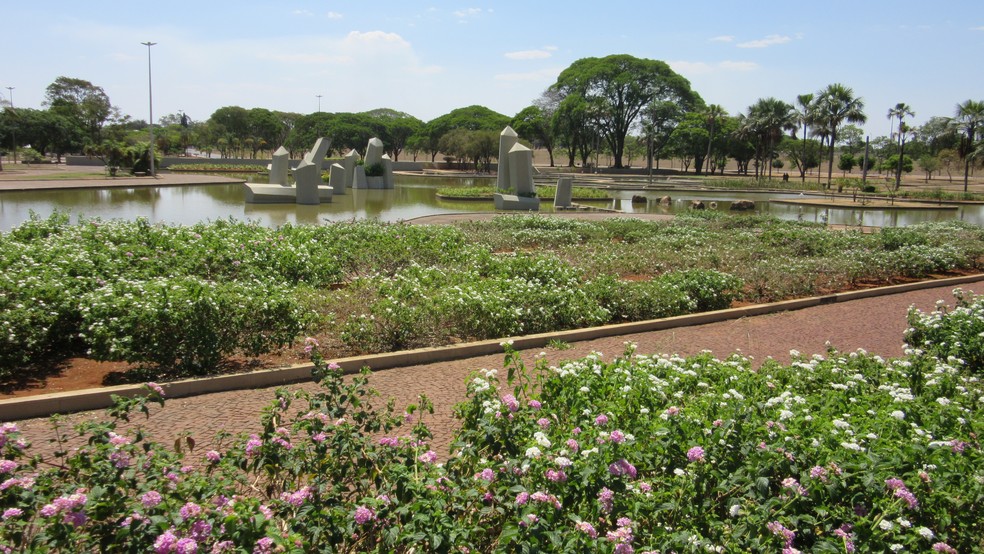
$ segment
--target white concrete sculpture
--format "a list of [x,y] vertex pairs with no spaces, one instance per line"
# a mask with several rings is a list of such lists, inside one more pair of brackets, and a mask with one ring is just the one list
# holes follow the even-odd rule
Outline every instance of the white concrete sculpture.
[[368,141],[365,158],[365,165],[370,166],[381,163],[384,152],[383,144],[380,138],[373,137]]
[[346,172],[345,167],[338,163],[333,163],[329,169],[329,186],[331,186],[333,190],[333,194],[345,194],[346,185],[345,182],[345,174]]
[[343,157],[342,164],[345,169],[344,183],[347,188],[355,188],[355,170],[360,157],[358,151],[352,149]]
[[323,202],[331,202],[334,192],[332,187],[324,185],[321,177],[320,164],[315,162],[315,159],[323,159],[330,145],[330,141],[320,137],[312,150],[308,153],[294,171],[295,185],[289,185],[287,175],[289,163],[289,152],[282,146],[273,155],[272,163],[267,167],[270,171],[270,184],[243,183],[246,203],[292,203],[316,205]]
[[554,207],[563,209],[572,208],[572,197],[573,179],[570,177],[562,177],[558,179],[554,201]]
[[518,143],[518,134],[508,125],[500,134],[500,141],[498,158],[497,187],[497,191],[502,192],[507,191],[511,188],[509,185],[509,163],[508,152]]
[[288,178],[289,152],[282,146],[274,152],[270,166],[269,183],[284,186],[288,186]]
[[495,208],[503,210],[514,210],[539,211],[540,200],[536,197],[535,186],[533,179],[532,151],[518,142],[517,134],[508,125],[500,135],[500,156],[498,161],[497,192],[493,195]]
[[310,162],[315,165],[319,174],[322,170],[322,166],[331,144],[331,139],[322,137],[317,139],[312,150],[306,153],[303,159]]

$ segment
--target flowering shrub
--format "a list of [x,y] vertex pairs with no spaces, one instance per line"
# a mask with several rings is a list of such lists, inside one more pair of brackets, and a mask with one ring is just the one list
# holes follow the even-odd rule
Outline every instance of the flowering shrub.
[[[770,361],[756,370],[749,359],[637,355],[630,344],[622,356],[606,362],[600,353],[551,367],[542,359],[528,368],[507,344],[503,370],[480,370],[467,383],[468,399],[455,409],[461,424],[446,462],[429,447],[425,416],[432,408],[425,397],[398,416],[391,405],[381,410],[363,375],[344,381],[334,365],[325,365],[313,341],[310,346],[323,389],[315,394],[280,389],[262,417],[262,432],[233,439],[227,448],[200,453],[186,440],[175,450],[153,442],[139,430],[124,434],[117,423],[164,401],[159,386],[148,383],[147,396],[118,400],[106,420],[82,423],[77,430],[90,439],[80,450],[39,461],[14,424],[0,424],[0,547],[34,551],[272,552],[276,551],[395,552],[745,552],[969,552],[984,549],[984,452],[980,441],[984,388],[979,379],[924,351],[889,361],[862,352],[801,357],[786,366]],[[950,313],[937,317],[945,327]]]
[[[81,220],[72,225],[65,213],[34,219],[0,236],[0,381],[54,361],[91,352],[101,358],[162,365],[162,378],[180,365],[179,372],[209,372],[230,351],[253,355],[299,339],[302,325],[308,334],[341,338],[331,343],[335,355],[371,352],[668,316],[727,307],[731,301],[770,301],[846,289],[858,284],[924,276],[950,270],[979,268],[984,257],[984,229],[959,222],[924,224],[867,235],[856,232],[831,232],[817,225],[753,216],[730,217],[716,212],[681,216],[664,223],[615,218],[592,222],[536,216],[508,216],[453,227],[355,222],[267,229],[256,224],[223,220],[190,226],[150,225],[146,220],[120,221]],[[200,311],[172,301],[200,302]],[[209,314],[218,321],[197,321]]]
[[984,374],[984,296],[977,296],[956,288],[953,292],[956,306],[951,310],[941,301],[933,312],[926,314],[911,307],[908,316],[909,328],[906,332],[906,342],[913,347],[923,350],[958,367],[963,367],[979,376]]

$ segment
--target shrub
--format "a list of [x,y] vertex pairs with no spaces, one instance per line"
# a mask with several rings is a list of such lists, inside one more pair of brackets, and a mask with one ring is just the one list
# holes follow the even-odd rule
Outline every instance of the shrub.
[[290,343],[304,328],[305,320],[287,288],[258,283],[216,283],[193,278],[160,279],[148,281],[118,281],[95,290],[82,300],[83,335],[91,346],[90,353],[96,360],[116,360],[156,366],[160,375],[200,375],[215,369],[224,358],[236,353],[255,356]]
[[933,312],[926,314],[912,307],[908,314],[909,327],[905,335],[906,344],[922,350],[935,357],[979,375],[984,375],[984,296],[977,296],[956,288],[953,292],[955,303],[954,308],[950,309],[941,300]]

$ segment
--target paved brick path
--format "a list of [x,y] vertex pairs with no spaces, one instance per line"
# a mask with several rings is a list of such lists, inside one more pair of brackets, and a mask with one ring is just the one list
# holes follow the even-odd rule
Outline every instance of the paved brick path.
[[[852,351],[859,348],[888,357],[901,355],[908,306],[914,305],[923,310],[931,310],[937,300],[952,300],[951,287],[946,286],[905,293],[820,306],[794,311],[688,327],[620,336],[575,343],[567,350],[544,350],[551,363],[582,357],[592,351],[602,352],[608,359],[622,353],[626,341],[636,342],[640,353],[675,353],[688,356],[707,349],[722,358],[737,350],[759,361],[771,356],[782,362],[789,361],[789,350],[794,349],[804,354],[825,353],[827,341],[841,351]],[[261,409],[273,399],[273,388],[220,393],[169,400],[164,408],[155,410],[150,420],[136,419],[136,423],[150,432],[154,439],[167,444],[186,433],[196,439],[201,451],[215,445],[213,438],[220,431],[240,433],[258,430]],[[415,401],[418,394],[425,394],[435,403],[435,415],[428,421],[435,435],[434,450],[442,454],[447,452],[454,425],[452,414],[453,406],[464,399],[466,378],[477,369],[502,367],[502,355],[490,355],[449,362],[404,367],[376,372],[370,382],[381,394],[381,403],[393,397],[398,408]],[[52,433],[46,418],[21,421],[20,426],[34,443],[36,452],[49,453],[53,450],[47,442]],[[103,411],[67,415],[66,426],[85,419],[103,417]],[[984,294],[983,278],[961,288]],[[540,350],[523,352],[525,362],[532,363]],[[313,391],[318,387],[311,382],[292,386]]]

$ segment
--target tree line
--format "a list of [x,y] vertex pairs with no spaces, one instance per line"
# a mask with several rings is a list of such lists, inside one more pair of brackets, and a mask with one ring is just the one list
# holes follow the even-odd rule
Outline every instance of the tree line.
[[[610,157],[614,168],[632,167],[634,159],[649,169],[659,169],[660,160],[679,159],[684,170],[707,174],[722,173],[732,159],[741,174],[768,177],[786,165],[803,181],[813,168],[829,187],[835,164],[842,173],[858,167],[894,173],[897,187],[903,173],[914,170],[914,160],[930,179],[934,173],[963,173],[965,189],[970,172],[984,162],[984,101],[968,100],[957,105],[952,116],[935,116],[918,128],[905,123],[916,114],[904,101],[886,110],[893,132],[866,142],[858,125],[868,121],[864,102],[850,87],[836,82],[816,92],[801,94],[791,103],[771,97],[759,99],[742,113],[731,115],[719,105],[706,103],[687,81],[664,62],[619,55],[576,60],[530,105],[511,117],[478,105],[460,108],[427,122],[403,112],[385,108],[359,113],[299,113],[233,106],[218,108],[206,121],[193,121],[184,114],[167,114],[155,129],[155,149],[163,155],[180,154],[192,147],[209,156],[258,158],[282,146],[297,158],[320,136],[331,137],[333,153],[363,149],[370,137],[380,137],[393,160],[407,157],[470,163],[477,169],[487,169],[498,153],[498,133],[508,124],[531,146],[546,150],[552,167],[557,153],[568,167],[597,165],[600,153]],[[9,107],[0,114],[0,133],[6,148],[15,135],[19,146],[30,144],[39,156],[83,153],[110,158],[146,156],[147,122],[119,113],[103,89],[81,78],[58,77],[46,90],[43,110]]]

